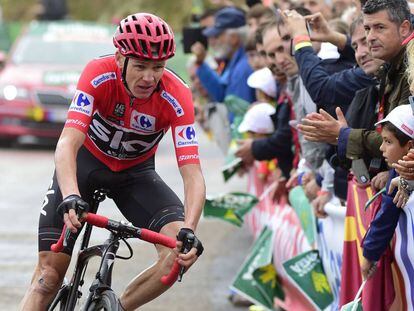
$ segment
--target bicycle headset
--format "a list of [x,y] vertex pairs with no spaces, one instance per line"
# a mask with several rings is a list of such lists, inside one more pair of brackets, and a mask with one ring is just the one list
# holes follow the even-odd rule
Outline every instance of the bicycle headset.
[[128,62],[130,57],[146,60],[160,61],[169,59],[174,56],[176,48],[174,38],[174,34],[170,26],[164,20],[159,17],[149,13],[137,13],[128,16],[120,22],[114,35],[113,40],[114,45],[125,58],[121,79],[126,89],[133,94],[129,88],[126,79],[126,73]]

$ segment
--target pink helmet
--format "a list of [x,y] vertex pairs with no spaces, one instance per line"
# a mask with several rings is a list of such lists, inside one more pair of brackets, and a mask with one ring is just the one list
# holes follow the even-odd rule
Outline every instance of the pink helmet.
[[174,36],[173,32],[169,25],[162,19],[152,14],[146,13],[137,13],[129,16],[122,20],[121,19],[113,38],[113,42],[115,46],[119,50],[122,55],[132,57],[142,58],[152,60],[165,60],[174,56],[176,47],[175,48]]

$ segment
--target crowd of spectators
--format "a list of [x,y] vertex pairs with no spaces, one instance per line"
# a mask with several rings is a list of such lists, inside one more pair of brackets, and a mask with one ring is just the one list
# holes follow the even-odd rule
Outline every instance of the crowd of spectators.
[[[358,184],[370,184],[373,190],[378,192],[385,187],[380,207],[373,217],[363,243],[362,275],[367,279],[374,274],[376,265],[393,237],[402,208],[414,202],[410,198],[414,185],[414,100],[414,59],[413,20],[410,11],[414,4],[403,0],[339,0],[335,1],[315,0],[285,0],[267,6],[258,1],[247,1],[250,6],[246,11],[233,5],[218,9],[209,14],[210,21],[203,32],[209,43],[208,51],[201,43],[192,46],[193,59],[189,66],[197,109],[197,118],[205,130],[212,132],[223,153],[227,153],[235,128],[245,136],[243,140],[238,139],[235,154],[244,163],[240,173],[248,170],[255,162],[270,161],[275,164],[282,190],[288,192],[293,186],[301,185],[313,207],[316,217],[327,217],[323,206],[333,198],[338,198],[342,205],[346,205],[348,185],[353,176]],[[250,107],[241,123],[226,103],[233,95],[248,103]]]

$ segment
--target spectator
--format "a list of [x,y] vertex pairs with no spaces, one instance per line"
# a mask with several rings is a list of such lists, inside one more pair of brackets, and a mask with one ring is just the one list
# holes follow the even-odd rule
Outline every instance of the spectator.
[[[274,125],[271,116],[277,111],[271,104],[262,102],[253,105],[246,113],[243,119],[238,128],[239,133],[245,133],[249,138],[256,139],[260,139],[265,138],[271,135],[274,131]],[[259,179],[264,182],[268,180],[271,175],[275,170],[276,167],[274,159],[269,161],[255,161],[254,165],[253,174],[258,174]]]
[[355,95],[356,91],[371,85],[375,85],[376,81],[365,73],[361,68],[351,68],[334,73],[329,71],[324,65],[324,61],[320,59],[312,48],[311,39],[316,41],[329,42],[337,46],[340,53],[353,56],[355,53],[351,46],[351,40],[346,35],[333,31],[321,14],[312,15],[308,17],[309,22],[312,26],[312,33],[310,37],[306,26],[306,19],[298,14],[291,12],[290,16],[282,15],[292,31],[292,37],[295,43],[299,43],[294,46],[296,59],[302,79],[313,101],[317,104],[318,108],[322,108],[333,115],[335,107],[339,106],[345,112]]
[[331,7],[326,0],[300,0],[297,2],[297,6],[298,5],[305,8],[311,12],[311,14],[321,13],[324,17],[325,18],[329,20],[331,18],[332,14],[332,9]]
[[[314,127],[307,125],[300,125],[299,127],[304,134],[306,139],[313,141],[323,141],[334,145],[338,145],[338,153],[340,162],[347,171],[350,167],[350,163],[346,162],[346,145],[343,141],[343,137],[340,133],[341,128],[348,126],[352,128],[359,129],[363,128],[370,129],[375,129],[374,125],[377,119],[376,107],[379,99],[378,88],[378,84],[357,91],[346,115],[346,121],[343,116],[342,111],[337,108],[338,121],[324,111],[313,118],[312,115],[306,118],[307,123],[309,118],[313,119],[317,122],[318,126]],[[384,61],[372,58],[368,46],[363,25],[363,20],[362,15],[355,20],[351,26],[351,31],[352,45],[355,50],[355,55],[357,62],[364,72],[368,75],[378,76],[380,73],[380,69]],[[379,189],[383,188],[387,179],[387,175],[378,175],[371,181],[374,188]],[[365,164],[369,167],[373,158],[372,156],[364,155]],[[371,169],[374,175],[378,171],[379,167],[375,170]],[[372,164],[371,168],[375,167]]]
[[262,4],[255,4],[255,5],[251,7],[248,11],[246,15],[247,24],[249,29],[249,34],[254,34],[257,29],[259,25],[274,18],[275,14],[272,10],[271,8],[267,7]]
[[[362,263],[362,273],[365,279],[372,275],[373,267],[380,258],[389,244],[393,236],[402,209],[398,208],[394,199],[395,191],[389,189],[391,181],[398,174],[391,168],[387,185],[387,193],[382,194],[381,208],[371,223],[368,231],[363,242],[363,253],[364,259]],[[388,114],[386,118],[378,122],[376,125],[381,124],[382,128],[381,135],[383,140],[380,149],[389,166],[401,160],[414,145],[414,120],[413,111],[410,105],[402,105],[397,107]],[[406,204],[408,197],[407,195],[402,203]]]
[[[291,118],[293,108],[292,103],[283,91],[278,100],[277,109],[275,114],[271,116],[274,123],[275,129],[274,133],[269,137],[258,139],[249,138],[241,141],[235,156],[242,158],[244,166],[250,166],[254,160],[270,160],[276,158],[280,168],[284,177],[288,179],[293,166],[294,155],[292,151],[293,134],[288,122]],[[277,51],[283,50],[283,42],[277,27],[277,22],[272,22],[266,26],[263,32],[263,46],[268,56],[267,61],[269,67],[276,66],[275,55]],[[291,71],[294,74],[293,64],[285,65],[284,69],[289,76]],[[282,52],[284,56],[287,52]]]
[[332,3],[332,17],[337,18],[341,17],[345,10],[350,7],[353,6],[353,0],[333,0]]
[[265,60],[259,53],[256,47],[256,40],[255,36],[251,35],[250,35],[247,40],[245,47],[245,51],[248,59],[248,62],[250,66],[253,70],[258,70],[265,67],[266,65]]
[[247,80],[247,84],[251,87],[255,89],[257,101],[260,102],[272,103],[275,101],[277,92],[277,87],[275,82],[271,71],[269,68],[265,67],[252,73]]
[[206,55],[206,49],[199,43],[195,43],[192,48],[192,52],[196,57],[196,62],[199,66],[197,70],[197,75],[212,99],[217,102],[223,102],[227,95],[234,95],[246,101],[251,102],[255,101],[254,90],[247,86],[247,77],[253,72],[248,63],[244,48],[244,43],[247,31],[246,26],[245,17],[242,11],[233,7],[227,7],[218,11],[215,16],[215,23],[213,27],[206,28],[203,32],[207,37],[215,37],[215,45],[212,47],[216,58],[228,60],[226,67],[220,76],[214,71],[204,62]]
[[[382,120],[391,110],[400,105],[407,104],[410,93],[406,75],[406,68],[405,47],[402,43],[410,34],[412,30],[412,26],[410,20],[410,12],[406,0],[396,0],[391,2],[384,0],[368,0],[363,9],[363,21],[368,43],[372,57],[384,60],[387,64],[382,73],[379,91],[378,121]],[[359,129],[343,128],[341,131],[341,140],[346,146],[346,156],[350,159],[358,159],[367,154],[372,157],[379,158],[382,156],[379,147],[381,143],[381,137],[377,131],[369,129]],[[384,25],[380,29],[378,25]]]

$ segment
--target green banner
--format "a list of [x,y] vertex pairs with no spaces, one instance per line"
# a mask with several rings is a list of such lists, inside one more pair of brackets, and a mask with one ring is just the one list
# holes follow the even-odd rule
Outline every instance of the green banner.
[[231,287],[235,291],[242,296],[256,304],[262,306],[267,310],[274,310],[274,296],[283,297],[283,293],[277,280],[277,275],[272,263],[273,241],[274,236],[271,228],[265,227],[255,242],[250,253],[238,273]]
[[302,186],[298,186],[294,188],[289,192],[289,200],[291,205],[295,211],[301,223],[302,228],[307,238],[310,245],[314,245],[316,234],[316,222],[313,210],[310,204],[308,199],[305,194]]
[[235,140],[232,140],[229,147],[227,156],[226,156],[224,165],[221,169],[224,180],[226,182],[233,176],[234,176],[241,167],[242,166],[242,162],[241,158],[235,157],[235,153],[237,149],[237,144]]
[[234,95],[227,95],[224,99],[224,103],[226,106],[229,112],[233,113],[236,116],[243,116],[249,108],[250,107],[250,103],[241,98]]
[[204,217],[215,217],[239,226],[243,225],[243,216],[257,204],[258,200],[255,196],[250,194],[238,192],[233,192],[229,193],[212,197],[211,196],[207,197],[203,212]]
[[361,303],[360,299],[357,301],[353,301],[346,304],[341,307],[340,311],[363,311],[362,303]]
[[332,292],[323,268],[322,263],[317,250],[312,250],[301,254],[283,263],[286,272],[289,277],[299,289],[300,291],[304,293],[309,300],[317,309],[322,310],[329,306],[333,301],[333,297]]

